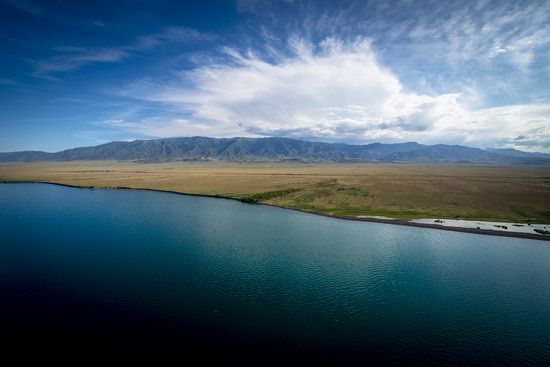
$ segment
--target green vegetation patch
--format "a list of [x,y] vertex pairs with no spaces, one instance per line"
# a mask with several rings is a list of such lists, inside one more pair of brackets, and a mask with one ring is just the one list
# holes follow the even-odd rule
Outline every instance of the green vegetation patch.
[[370,192],[362,188],[358,187],[339,187],[335,190],[340,192],[344,192],[351,195],[356,196],[368,197],[370,194]]
[[337,186],[338,182],[338,180],[336,179],[329,179],[331,180],[327,180],[319,182],[315,185],[316,187],[325,188],[333,188]]
[[273,198],[282,196],[302,190],[301,188],[291,188],[289,189],[270,191],[254,194],[249,195],[241,197],[240,200],[247,203],[256,203],[268,200]]
[[538,229],[534,229],[534,231],[540,234],[550,235],[550,231],[546,230]]

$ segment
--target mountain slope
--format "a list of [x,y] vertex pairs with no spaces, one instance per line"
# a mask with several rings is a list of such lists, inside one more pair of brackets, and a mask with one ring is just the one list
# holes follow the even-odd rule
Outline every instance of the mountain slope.
[[456,161],[475,162],[494,162],[505,161],[508,159],[498,154],[492,153],[479,149],[456,145],[449,145],[437,144],[439,145],[427,146],[422,148],[409,151],[402,151],[389,154],[384,156],[384,160],[391,161],[411,161],[434,162]]
[[528,152],[524,152],[519,150],[513,149],[502,149],[488,148],[490,149],[486,149],[486,151],[513,157],[532,158],[550,158],[550,154],[545,153],[533,152],[534,153]]
[[75,148],[53,153],[32,151],[0,153],[0,162],[70,161],[83,160],[114,160],[148,162],[177,161],[192,161],[215,160],[241,162],[268,161],[346,162],[472,162],[515,164],[550,164],[550,158],[535,156],[518,151],[515,156],[457,145],[424,145],[413,142],[394,144],[377,143],[365,145],[336,144],[305,141],[287,138],[226,138],[220,139],[204,137],[184,137],[152,140],[137,140],[129,142],[113,142],[96,146]]

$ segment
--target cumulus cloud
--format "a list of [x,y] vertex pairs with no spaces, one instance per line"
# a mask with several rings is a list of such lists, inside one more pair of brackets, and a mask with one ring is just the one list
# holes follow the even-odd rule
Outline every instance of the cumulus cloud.
[[361,39],[351,43],[347,43],[331,38],[325,40],[317,47],[299,38],[292,38],[289,43],[291,55],[281,56],[274,62],[268,62],[251,52],[243,53],[230,48],[224,50],[228,60],[222,64],[207,65],[179,73],[176,81],[153,82],[147,81],[132,85],[125,91],[126,95],[153,101],[172,103],[192,112],[194,119],[213,123],[234,123],[242,127],[243,131],[251,130],[274,131],[278,129],[298,129],[316,126],[330,134],[333,127],[339,125],[357,125],[363,128],[376,127],[382,122],[397,125],[404,130],[418,130],[419,122],[408,123],[406,116],[420,112],[432,104],[435,110],[439,102],[445,102],[446,96],[432,97],[407,93],[394,75],[378,63],[368,40]]
[[[436,95],[419,94],[405,89],[394,73],[380,64],[369,40],[361,38],[349,43],[330,37],[316,45],[295,37],[290,39],[287,53],[280,53],[269,61],[251,51],[241,52],[231,48],[224,49],[225,58],[222,63],[212,63],[177,73],[166,80],[147,80],[130,84],[121,94],[151,102],[168,104],[179,109],[186,119],[150,118],[119,127],[154,137],[201,135],[220,136],[285,136],[317,140],[362,143],[377,141],[396,141],[413,140],[425,143],[453,143],[477,146],[528,146],[533,149],[547,149],[550,105],[518,105],[476,110],[470,110],[462,93],[452,93]],[[519,136],[527,137],[517,141]]]
[[[259,0],[241,0],[241,9],[252,14],[250,18],[260,18],[262,22],[254,23],[264,34],[266,29],[276,36],[288,32],[317,40],[336,35],[343,39],[352,39],[358,35],[372,38],[374,47],[379,51],[379,59],[394,72],[405,86],[424,93],[445,93],[462,90],[464,85],[478,89],[486,98],[485,105],[495,105],[505,98],[513,99],[518,103],[528,102],[531,94],[542,91],[533,91],[533,85],[540,82],[548,84],[550,75],[545,65],[550,65],[550,2],[543,0],[522,1],[518,0],[499,1],[495,0],[459,1],[393,1],[390,7],[387,2],[346,0],[335,2],[313,1],[304,0],[287,3]],[[499,88],[494,87],[496,83],[501,84]]]

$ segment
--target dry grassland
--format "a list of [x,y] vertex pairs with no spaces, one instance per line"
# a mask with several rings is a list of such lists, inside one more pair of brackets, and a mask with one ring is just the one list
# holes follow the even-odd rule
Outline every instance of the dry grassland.
[[452,218],[550,223],[550,167],[538,166],[514,166],[375,164],[275,164],[197,163],[164,163],[148,164],[109,162],[58,162],[50,163],[0,164],[0,181],[44,181],[78,186],[148,188],[194,194],[225,196],[338,216],[378,215],[400,218],[416,218],[423,217]]

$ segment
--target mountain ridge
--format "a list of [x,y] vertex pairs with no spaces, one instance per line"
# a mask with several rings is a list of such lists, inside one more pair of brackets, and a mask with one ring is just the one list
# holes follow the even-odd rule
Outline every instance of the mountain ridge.
[[550,164],[550,155],[542,153],[528,153],[515,150],[489,149],[485,150],[458,145],[448,145],[444,144],[426,145],[413,142],[397,143],[393,144],[375,143],[360,145],[337,143],[314,142],[280,137],[256,138],[235,137],[231,138],[215,138],[196,136],[187,137],[126,141],[116,141],[94,146],[73,148],[53,153],[37,151],[27,151],[0,153],[0,162],[29,162],[50,161],[107,160],[149,162],[188,161],[269,162],[293,161],[306,162],[449,162],[472,163],[529,164]]
[[550,158],[550,154],[546,153],[534,152],[525,152],[515,149],[507,148],[509,149],[495,148],[489,148],[485,150],[489,152],[501,154],[514,157],[527,157],[546,158]]

